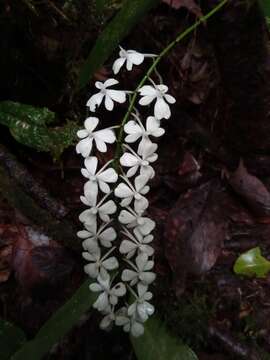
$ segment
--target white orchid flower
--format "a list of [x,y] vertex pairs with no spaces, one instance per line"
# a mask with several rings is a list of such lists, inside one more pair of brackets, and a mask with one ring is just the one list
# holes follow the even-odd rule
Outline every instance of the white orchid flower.
[[122,66],[126,63],[126,67],[128,71],[132,70],[133,65],[139,65],[144,61],[145,55],[134,50],[126,50],[121,47],[120,48],[119,55],[120,57],[114,61],[113,66],[112,66],[114,74],[118,74]]
[[148,287],[140,283],[137,285],[137,289],[138,293],[137,298],[135,302],[129,306],[128,311],[128,315],[131,316],[136,316],[143,322],[144,322],[154,313],[155,309],[153,305],[148,302],[152,297],[152,293],[147,291]]
[[158,148],[157,144],[151,143],[145,145],[141,156],[137,154],[134,150],[127,145],[123,146],[131,152],[126,152],[121,156],[120,160],[120,164],[125,167],[131,168],[127,172],[125,176],[130,177],[134,176],[139,168],[140,175],[148,176],[150,179],[154,177],[155,173],[153,168],[150,164],[157,160],[158,156],[155,152]]
[[121,232],[129,239],[125,239],[121,242],[119,250],[121,254],[125,254],[128,260],[132,257],[137,253],[146,253],[149,257],[153,255],[154,251],[153,247],[149,246],[148,244],[152,242],[154,237],[153,236],[153,235],[142,236],[140,232],[136,228],[134,231],[134,235],[132,234],[125,228],[125,230]]
[[105,203],[104,202],[107,198],[109,194],[107,194],[102,198],[98,204],[96,204],[96,202],[91,203],[91,199],[88,199],[87,196],[81,196],[81,200],[85,205],[90,207],[90,209],[87,209],[82,212],[79,217],[79,220],[90,227],[92,226],[96,226],[97,219],[97,215],[99,216],[101,220],[107,223],[111,220],[110,219],[109,215],[111,215],[115,213],[117,209],[117,208],[113,200],[110,200]]
[[157,56],[153,54],[143,54],[138,52],[134,50],[126,50],[124,49],[120,46],[119,56],[121,56],[113,62],[113,70],[114,74],[118,74],[123,65],[126,63],[126,69],[131,72],[133,65],[139,65],[143,62],[145,58],[150,57],[152,58]]
[[124,296],[126,293],[126,288],[124,284],[120,282],[112,287],[111,286],[111,281],[109,276],[104,279],[98,275],[97,279],[97,283],[94,283],[90,284],[90,290],[94,292],[100,292],[100,294],[97,299],[93,305],[93,307],[100,311],[106,311],[110,305],[111,305],[115,306],[118,302],[118,298]]
[[108,223],[103,224],[97,231],[97,226],[96,221],[93,225],[89,226],[86,223],[85,226],[86,230],[82,230],[77,233],[77,236],[82,239],[84,239],[82,245],[84,249],[90,252],[94,252],[99,246],[99,242],[103,247],[108,248],[112,247],[112,242],[116,239],[117,235],[115,229],[112,227],[108,227]]
[[94,140],[98,150],[101,152],[107,152],[107,143],[111,144],[115,142],[116,139],[113,131],[111,128],[94,131],[97,126],[99,122],[99,119],[95,117],[89,117],[85,120],[84,125],[85,129],[82,129],[77,132],[77,136],[81,139],[76,147],[76,152],[84,157],[88,157],[90,155]]
[[120,177],[126,182],[119,183],[117,187],[115,188],[114,192],[116,196],[122,199],[121,204],[122,207],[125,207],[131,204],[132,200],[134,200],[134,208],[136,212],[140,212],[145,210],[149,204],[148,200],[143,196],[149,192],[150,188],[147,184],[149,177],[144,175],[140,175],[135,178],[135,185],[133,186],[127,178],[122,176]]
[[114,246],[113,248],[108,251],[104,256],[101,256],[101,251],[98,247],[96,251],[91,253],[86,251],[82,253],[83,258],[88,261],[90,262],[90,263],[84,266],[84,269],[87,274],[92,278],[96,278],[99,276],[103,279],[107,279],[108,275],[109,277],[108,271],[117,269],[119,266],[118,260],[114,256],[110,257],[109,256],[115,248]]
[[121,276],[122,281],[126,282],[130,282],[131,287],[132,286],[139,282],[143,282],[141,284],[148,285],[154,281],[156,277],[156,275],[154,272],[150,272],[154,265],[154,263],[152,260],[148,260],[148,255],[144,253],[142,253],[137,256],[135,260],[136,265],[134,265],[131,261],[127,260],[128,264],[134,269],[132,270],[128,269],[124,269]]
[[144,150],[147,145],[151,144],[150,136],[155,137],[159,137],[166,133],[164,129],[160,127],[160,121],[153,116],[149,116],[146,121],[146,129],[143,125],[137,115],[133,114],[137,121],[132,120],[126,123],[124,127],[125,132],[128,134],[125,138],[126,143],[132,143],[136,141],[141,138],[138,148],[138,154],[142,154]]
[[84,160],[85,168],[81,169],[81,172],[83,176],[89,179],[84,186],[84,192],[87,198],[92,200],[89,202],[95,202],[98,194],[98,188],[106,194],[110,192],[110,188],[108,183],[114,183],[118,180],[118,175],[113,168],[107,168],[112,161],[107,162],[97,173],[97,169],[98,159],[92,156],[88,157]]
[[112,111],[114,107],[114,102],[120,103],[124,103],[126,100],[126,92],[121,90],[109,89],[108,87],[115,85],[119,83],[116,79],[111,78],[107,80],[103,83],[98,81],[95,84],[96,88],[100,90],[98,93],[91,96],[86,105],[90,108],[90,111],[95,112],[97,106],[98,107],[99,107],[104,97],[105,97],[105,107],[108,111]]
[[143,217],[141,213],[137,213],[129,207],[126,208],[128,209],[121,210],[121,211],[118,218],[121,224],[128,226],[126,227],[129,228],[135,228],[143,235],[148,235],[155,227],[155,222],[149,218],[145,217]]
[[144,332],[144,328],[143,324],[138,321],[135,316],[128,316],[128,311],[127,307],[122,307],[115,316],[115,324],[118,326],[123,326],[123,330],[126,332],[130,332],[132,336],[137,337],[141,336]]
[[145,85],[140,88],[139,92],[142,97],[139,101],[139,104],[143,106],[148,105],[153,101],[156,100],[154,107],[154,116],[159,120],[164,119],[162,118],[169,119],[171,115],[170,108],[168,104],[174,104],[177,100],[172,96],[166,93],[168,92],[168,86],[161,84],[157,86],[152,80],[153,86],[149,85]]

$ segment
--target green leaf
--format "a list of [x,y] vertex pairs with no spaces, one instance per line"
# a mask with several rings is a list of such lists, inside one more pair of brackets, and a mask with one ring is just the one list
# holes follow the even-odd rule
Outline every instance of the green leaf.
[[259,0],[259,2],[263,11],[265,16],[268,17],[270,17],[270,1],[268,0]]
[[234,272],[237,274],[246,276],[251,277],[265,277],[268,273],[270,270],[270,262],[265,258],[261,255],[261,251],[259,247],[256,247],[246,252],[239,256],[234,265]]
[[28,342],[17,352],[9,360],[40,360],[52,347],[55,344],[77,323],[80,318],[92,305],[96,297],[89,290],[90,281],[86,280],[76,292],[41,328],[34,339]]
[[78,86],[79,89],[83,88],[89,81],[95,72],[101,67],[121,41],[152,7],[159,3],[159,0],[126,0],[121,9],[106,27],[97,40],[86,61],[79,75]]
[[7,360],[11,357],[10,356],[14,354],[17,349],[21,347],[24,342],[26,341],[24,332],[21,329],[10,323],[1,319],[0,320],[0,359],[3,360]]
[[61,127],[49,127],[46,125],[50,125],[55,122],[55,114],[46,108],[38,108],[28,105],[9,101],[0,102],[0,124],[4,125],[8,127],[13,137],[19,142],[24,145],[34,148],[39,151],[51,152],[51,153],[54,158],[59,158],[64,149],[73,144],[76,137],[76,132],[78,128],[77,124],[72,121]]
[[171,335],[167,330],[164,324],[157,317],[153,317],[147,321],[145,327],[145,332],[143,336],[137,338],[131,337],[131,340],[137,359],[138,360],[198,360],[196,354],[187,346],[181,343],[181,340]]

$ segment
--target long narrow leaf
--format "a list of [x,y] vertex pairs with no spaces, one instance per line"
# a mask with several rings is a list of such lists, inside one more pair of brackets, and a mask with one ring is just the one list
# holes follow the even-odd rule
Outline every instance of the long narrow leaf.
[[79,89],[83,88],[89,81],[97,69],[99,69],[108,58],[120,42],[151,8],[158,4],[160,0],[126,0],[121,9],[106,27],[99,37],[96,43],[90,53],[79,75],[78,86]]
[[55,344],[77,323],[79,319],[91,306],[95,300],[95,296],[89,291],[90,280],[86,280],[81,286],[71,298],[71,299],[64,304],[42,327],[34,339],[28,342],[9,359],[12,360],[40,360],[51,348]]
[[26,340],[24,332],[21,329],[14,325],[4,320],[0,319],[0,359],[2,360],[6,360],[10,359],[10,356],[14,354],[22,345]]
[[132,337],[131,340],[137,359],[138,360],[198,360],[198,359],[194,352],[186,345],[182,344],[180,339],[178,339],[169,333],[164,324],[156,317],[152,317],[151,319],[147,321],[145,328],[145,332],[143,336],[136,338]]

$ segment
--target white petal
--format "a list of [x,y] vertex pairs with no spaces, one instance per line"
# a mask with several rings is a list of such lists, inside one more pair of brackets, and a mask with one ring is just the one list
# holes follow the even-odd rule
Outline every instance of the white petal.
[[131,335],[135,337],[141,337],[139,336],[143,335],[144,331],[144,327],[141,323],[137,322],[134,322],[131,326]]
[[149,85],[145,85],[143,86],[139,89],[139,91],[140,95],[145,96],[155,96],[156,98],[157,93],[156,89],[153,86]]
[[94,224],[92,223],[96,222],[96,215],[93,215],[90,210],[91,209],[87,209],[83,211],[79,216],[79,220],[84,223],[89,224]]
[[99,235],[99,238],[103,243],[108,242],[110,242],[116,239],[117,235],[117,234],[114,228],[112,227],[110,227],[106,229]]
[[129,169],[126,174],[126,175],[128,178],[134,176],[137,171],[139,167],[138,165],[136,166],[134,166]]
[[113,321],[113,319],[111,315],[112,314],[109,314],[105,316],[101,321],[99,325],[102,330],[104,330],[110,328],[111,325]]
[[176,99],[172,96],[168,94],[165,94],[164,96],[167,102],[171,104],[174,104],[176,101]]
[[137,213],[142,212],[146,210],[148,208],[149,204],[148,200],[144,197],[142,196],[139,200],[135,199],[134,204],[134,208]]
[[122,210],[120,213],[119,217],[119,221],[123,224],[129,224],[136,220],[135,216],[126,210]]
[[117,259],[115,258],[117,257],[111,257],[107,259],[102,262],[102,266],[106,269],[109,270],[113,270],[117,268],[118,268],[119,264]]
[[135,188],[137,192],[140,192],[145,186],[149,180],[149,177],[144,175],[140,175],[136,177],[134,182],[135,184]]
[[153,136],[158,137],[162,136],[165,132],[165,130],[164,129],[160,127],[160,122],[154,117],[151,116],[147,118],[146,125],[147,131],[149,131]]
[[112,111],[114,107],[114,104],[111,98],[108,93],[108,90],[105,96],[105,107],[108,111]]
[[124,103],[126,100],[126,93],[124,91],[118,90],[107,90],[107,93],[113,101],[120,103]]
[[121,68],[126,60],[125,58],[117,58],[119,59],[115,60],[112,67],[114,74],[118,74]]
[[121,243],[120,247],[119,249],[120,253],[125,254],[131,252],[129,251],[134,251],[137,247],[138,245],[128,240],[123,240]]
[[102,286],[98,283],[91,283],[89,287],[91,291],[95,292],[99,292],[103,290]]
[[96,117],[89,117],[85,120],[84,125],[86,129],[89,133],[92,133],[93,131],[97,126],[99,122],[99,119]]
[[125,269],[122,273],[121,278],[123,282],[127,281],[127,282],[137,279],[138,275],[137,272],[133,271],[134,270]]
[[156,276],[156,274],[152,272],[144,272],[139,275],[140,280],[145,284],[149,285],[150,284],[155,280]]
[[153,230],[155,226],[155,222],[152,220],[148,218],[143,218],[144,220],[144,224],[142,226],[138,226],[139,229],[142,234],[143,235],[147,235]]
[[143,159],[148,160],[149,157],[157,150],[158,146],[157,144],[151,143],[147,143],[145,146],[144,150],[142,154]]
[[84,270],[86,274],[87,274],[91,277],[93,278],[97,278],[98,274],[99,275],[98,271],[98,267],[97,267],[96,263],[90,263],[92,264],[88,264],[84,266]]
[[119,83],[120,82],[115,79],[111,78],[109,79],[107,79],[104,83],[105,88],[115,85]]
[[118,178],[118,174],[116,172],[113,168],[109,168],[107,169],[99,174],[98,173],[98,178],[105,182],[112,183],[116,182]]
[[89,231],[83,230],[79,231],[78,230],[77,235],[78,237],[84,239],[88,238],[92,235]]
[[114,192],[117,197],[122,198],[131,197],[133,196],[133,192],[128,185],[124,183],[120,183],[115,189]]
[[96,111],[96,107],[99,107],[103,99],[104,96],[105,95],[100,92],[96,94],[90,97],[90,98],[87,102],[86,106],[88,106],[89,107],[91,112],[95,112]]
[[88,251],[89,252],[93,253],[97,253],[99,251],[99,247],[97,241],[92,238],[89,238],[85,240],[82,244],[84,249]]
[[116,138],[114,133],[112,129],[101,129],[103,130],[96,131],[95,134],[95,139],[97,139],[97,138],[107,143],[109,143],[111,144],[115,142]]
[[98,191],[98,187],[97,182],[89,181],[87,181],[84,186],[84,193],[86,197],[90,204],[94,205],[96,203],[97,199]]
[[101,152],[103,152],[103,153],[107,151],[107,146],[105,142],[101,139],[97,137],[95,137],[95,141],[97,149]]
[[143,271],[146,264],[148,260],[148,258],[147,254],[141,254],[137,256],[135,260],[137,267],[140,270],[138,271]]
[[136,65],[140,65],[144,60],[144,55],[135,51],[134,52],[131,50],[126,51],[128,52],[128,57],[129,61]]
[[96,301],[93,305],[93,307],[100,311],[102,311],[106,309],[109,305],[108,295],[104,292],[102,293],[101,293]]
[[168,90],[168,86],[167,86],[163,84],[159,84],[161,85],[156,85],[157,89],[160,90],[164,95]]
[[104,204],[99,208],[99,212],[105,214],[112,214],[116,212],[117,208],[114,202],[112,201],[114,200],[110,200]]
[[103,181],[99,180],[99,186],[101,191],[107,194],[108,193],[110,192],[110,188],[108,184]]
[[77,133],[77,137],[81,139],[82,139],[88,136],[89,134],[87,130],[83,129],[82,130],[78,130]]
[[92,145],[93,139],[88,137],[79,142],[76,147],[76,152],[84,157],[88,157],[90,154],[92,149]]
[[122,207],[126,207],[130,205],[132,201],[133,197],[133,194],[132,196],[124,198],[121,202],[122,203],[120,203]]
[[131,71],[133,66],[133,64],[127,57],[126,67],[128,71]]
[[142,321],[146,321],[150,315],[151,316],[154,312],[154,306],[147,302],[142,302],[144,303],[138,304],[137,309],[138,314],[141,320]]
[[155,98],[155,96],[151,96],[147,95],[148,96],[144,96],[139,100],[139,104],[143,106],[149,105]]
[[111,290],[111,293],[118,297],[124,296],[126,293],[126,288],[124,284],[120,282],[114,286]]
[[131,120],[127,122],[124,127],[124,131],[128,134],[138,134],[136,133],[142,134],[142,130],[143,131],[140,126],[141,125],[139,125],[133,120]]
[[120,159],[120,162],[122,166],[126,166],[130,167],[134,166],[138,164],[138,159],[137,157],[130,153],[127,152],[123,154]]
[[163,98],[158,98],[155,104],[154,109],[154,113],[156,118],[160,120],[164,118],[167,119],[169,119],[171,115],[170,107],[169,106],[165,101]]

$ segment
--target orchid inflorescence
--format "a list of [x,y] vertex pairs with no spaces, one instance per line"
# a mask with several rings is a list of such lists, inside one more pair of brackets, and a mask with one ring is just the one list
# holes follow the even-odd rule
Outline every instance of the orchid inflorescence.
[[[93,306],[104,315],[99,327],[105,329],[110,328],[113,323],[119,326],[123,326],[124,331],[129,332],[134,336],[141,336],[145,330],[143,324],[154,312],[154,306],[149,302],[152,298],[152,293],[148,291],[149,285],[155,280],[156,275],[153,271],[154,263],[153,258],[154,250],[151,244],[153,237],[151,233],[155,227],[155,222],[145,215],[149,202],[146,196],[150,189],[148,182],[153,178],[155,173],[152,165],[158,158],[157,152],[158,145],[152,141],[163,135],[165,131],[160,125],[160,120],[170,118],[171,114],[169,104],[173,104],[176,100],[168,93],[168,87],[162,84],[156,85],[152,79],[148,78],[150,84],[136,89],[135,93],[140,95],[139,105],[146,106],[154,102],[154,116],[148,116],[144,125],[138,110],[134,109],[128,113],[129,118],[120,125],[126,135],[124,140],[116,139],[115,128],[99,129],[99,118],[91,116],[84,121],[84,129],[79,130],[77,134],[80,140],[76,147],[76,151],[84,157],[84,168],[80,171],[87,180],[84,186],[84,195],[80,199],[87,209],[82,212],[79,217],[84,226],[84,230],[78,232],[78,237],[83,239],[83,257],[88,263],[85,267],[85,272],[95,281],[90,284],[90,290],[99,295]],[[113,89],[111,88],[120,82],[114,79],[108,79],[103,83],[98,81],[94,84],[99,91],[91,97],[86,104],[93,113],[104,101],[105,107],[109,112],[114,109],[114,103],[124,103],[132,92]],[[148,57],[156,58],[154,54],[142,54],[136,51],[120,49],[119,58],[113,63],[113,71],[116,75],[125,64],[128,71],[132,70],[134,65],[139,65]],[[120,156],[107,162],[104,166],[99,166],[97,157],[92,155],[94,147],[101,153],[107,152],[108,144],[113,144],[116,140],[122,144],[122,152]],[[134,302],[125,304],[125,297],[128,289]]]

